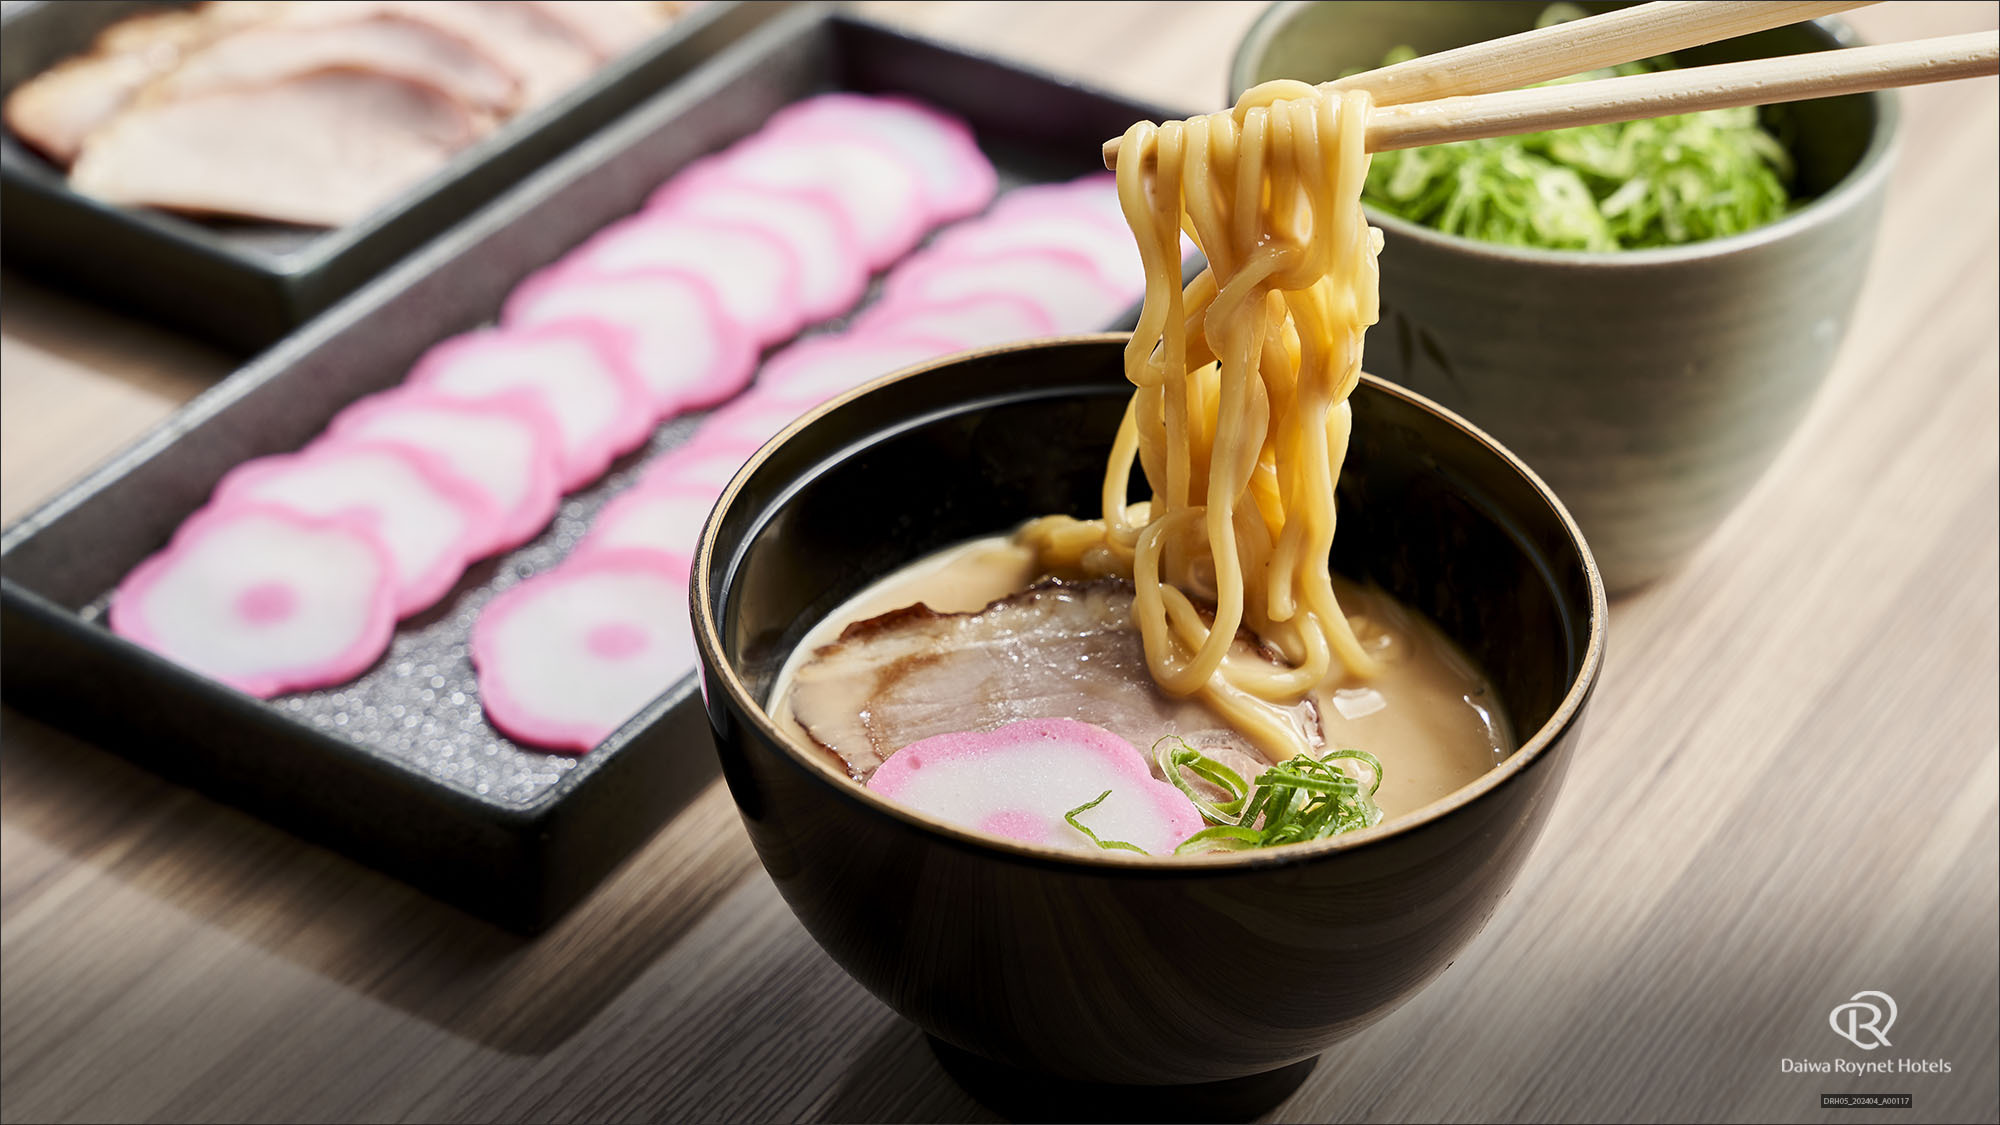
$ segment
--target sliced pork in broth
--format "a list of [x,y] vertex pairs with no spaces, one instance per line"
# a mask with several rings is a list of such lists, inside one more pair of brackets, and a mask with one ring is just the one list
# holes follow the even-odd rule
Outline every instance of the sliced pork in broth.
[[[866,778],[884,759],[905,745],[936,735],[991,727],[1026,719],[1076,719],[1109,730],[1144,750],[1163,736],[1176,735],[1252,777],[1266,764],[1241,736],[1198,701],[1173,698],[1157,688],[1147,669],[1140,636],[1131,623],[1132,587],[1121,581],[1101,580],[1081,583],[1043,582],[972,613],[937,613],[921,603],[855,623],[799,667],[788,688],[792,714],[814,742],[838,755],[854,777]],[[1309,700],[1290,709],[1303,737],[1320,742],[1318,713]]]

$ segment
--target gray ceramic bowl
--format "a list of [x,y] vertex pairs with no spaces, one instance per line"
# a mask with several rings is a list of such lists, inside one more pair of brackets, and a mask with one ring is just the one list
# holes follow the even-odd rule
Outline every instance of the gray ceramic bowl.
[[[1882,92],[1784,106],[1804,206],[1775,224],[1737,236],[1671,248],[1607,253],[1527,250],[1447,235],[1371,210],[1387,241],[1381,259],[1382,322],[1370,333],[1366,367],[1468,417],[1528,462],[1558,493],[1583,528],[1613,592],[1641,586],[1682,564],[1754,484],[1804,415],[1848,328],[1878,224],[1898,127],[1895,100]],[[1233,60],[1230,96],[1273,77],[1323,82],[1353,68],[1378,65],[1385,52],[1402,43],[1426,53],[1526,30],[1545,6],[1543,0],[1489,2],[1276,4],[1251,28]],[[1685,66],[1849,46],[1845,25],[1820,20],[1677,53]]]

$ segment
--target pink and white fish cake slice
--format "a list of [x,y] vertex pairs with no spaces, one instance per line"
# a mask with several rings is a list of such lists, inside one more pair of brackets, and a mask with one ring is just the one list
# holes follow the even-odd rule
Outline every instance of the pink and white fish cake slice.
[[559,439],[558,484],[563,491],[576,489],[603,474],[614,458],[641,445],[652,430],[653,397],[639,375],[628,366],[623,332],[598,323],[573,321],[479,331],[448,339],[428,351],[413,368],[405,384],[463,398],[488,398],[520,393],[532,394],[547,411]]
[[557,569],[518,584],[496,597],[475,622],[469,645],[482,705],[492,725],[516,740],[549,749],[582,752],[592,748],[695,668],[695,648],[687,605],[687,560],[652,551],[605,551],[569,560]]
[[839,204],[871,269],[883,267],[905,254],[919,240],[931,221],[920,176],[891,147],[860,133],[827,131],[779,135],[768,131],[756,135],[722,153],[716,172],[735,182],[784,189],[823,189]]
[[1013,296],[1034,302],[1053,322],[1058,332],[1098,331],[1143,293],[1143,277],[1122,285],[1106,279],[1088,258],[1073,251],[1042,248],[984,254],[928,253],[892,273],[885,284],[884,299],[938,302],[992,294]]
[[951,340],[962,350],[1043,337],[1056,332],[1055,322],[1033,301],[1005,294],[982,294],[969,297],[934,301],[915,298],[877,302],[854,321],[855,334]]
[[1115,176],[1107,172],[1087,174],[1072,181],[1031,185],[1015,189],[1002,196],[992,209],[989,218],[995,221],[1009,220],[1019,213],[1038,211],[1050,206],[1072,209],[1093,215],[1124,228],[1126,221],[1118,195]]
[[771,400],[809,405],[823,401],[904,367],[961,350],[956,341],[925,336],[892,336],[867,332],[805,339],[769,359],[759,376],[758,394]]
[[319,442],[298,453],[265,457],[238,465],[217,484],[214,501],[220,505],[242,502],[280,504],[309,516],[351,518],[369,527],[389,554],[393,574],[393,607],[400,618],[428,608],[452,588],[466,565],[492,537],[500,517],[484,494],[456,479],[436,456],[402,443],[372,442]]
[[[1141,259],[1119,199],[1114,176],[1099,173],[1068,182],[1030,185],[1007,192],[975,226],[1021,230],[1033,246],[1047,246],[1054,227],[1078,222],[1092,224],[1104,232],[1101,236],[1069,246],[1093,257],[1102,268],[1117,267],[1120,261],[1138,263]],[[1192,240],[1184,234],[1181,241],[1183,259],[1197,252]],[[1106,278],[1122,281],[1127,275],[1122,268],[1107,268]],[[1115,235],[1116,245],[1106,249],[1100,239]]]
[[459,397],[418,386],[404,388],[360,400],[336,416],[327,428],[332,441],[383,440],[407,444],[438,455],[456,478],[483,492],[498,514],[490,539],[477,547],[480,556],[508,550],[534,537],[553,517],[559,504],[561,436],[540,396],[520,389],[490,398]]
[[646,489],[669,487],[705,490],[716,498],[762,443],[749,440],[709,434],[705,426],[694,439],[661,455],[647,466],[639,486]]
[[343,682],[361,673],[386,650],[393,630],[393,565],[386,550],[370,531],[353,521],[311,518],[279,505],[237,502],[212,505],[184,521],[167,548],[138,565],[114,593],[108,616],[113,631],[194,671],[260,698]]
[[692,557],[703,527],[720,494],[720,487],[698,482],[679,482],[663,479],[659,483],[639,485],[615,497],[599,512],[587,534],[572,554],[572,559],[600,552],[636,549],[656,551],[680,557]]
[[810,403],[764,393],[754,384],[751,390],[722,407],[705,419],[698,433],[698,440],[711,440],[752,450],[760,447],[810,408]]
[[1200,813],[1180,790],[1153,777],[1141,752],[1123,739],[1099,727],[1068,719],[1037,719],[1006,724],[990,731],[944,734],[912,743],[893,754],[868,778],[868,787],[881,795],[929,815],[963,827],[1035,845],[1098,852],[1101,848],[1067,822],[1066,814],[1103,796],[1103,800],[1076,818],[1101,840],[1127,842],[1152,855],[1165,855],[1205,825]]
[[1102,277],[1130,288],[1134,298],[1144,290],[1144,262],[1129,228],[1080,208],[1053,204],[1042,208],[1018,210],[1008,215],[956,226],[944,231],[928,249],[932,253],[978,257],[1026,249],[1067,250],[1087,257]]
[[821,188],[789,189],[733,183],[717,171],[713,157],[677,174],[648,201],[647,210],[695,221],[714,219],[755,226],[784,241],[798,262],[800,311],[806,322],[818,321],[845,312],[861,299],[870,274],[868,262],[839,202]]
[[626,361],[642,377],[652,398],[652,421],[725,400],[748,384],[757,354],[751,338],[725,311],[709,283],[690,273],[655,269],[603,273],[587,267],[560,265],[538,272],[518,286],[506,302],[502,322],[509,327],[572,320],[590,321],[616,328],[624,344]]
[[706,280],[727,314],[760,345],[788,338],[802,325],[799,257],[780,238],[755,226],[711,216],[695,219],[657,211],[645,211],[609,226],[567,256],[564,262],[604,273],[651,269],[677,270]]
[[995,197],[998,175],[964,122],[941,111],[905,98],[832,93],[797,102],[776,114],[767,128],[775,135],[809,135],[828,130],[848,130],[877,139],[900,156],[917,175],[922,185],[924,202],[934,221],[952,220],[979,212]]

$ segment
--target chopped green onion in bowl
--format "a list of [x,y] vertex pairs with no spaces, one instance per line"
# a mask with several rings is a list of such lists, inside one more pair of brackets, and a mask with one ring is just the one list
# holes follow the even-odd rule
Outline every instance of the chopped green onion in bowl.
[[[1266,769],[1248,786],[1236,772],[1172,735],[1155,744],[1154,753],[1169,780],[1191,799],[1210,824],[1178,845],[1174,854],[1245,850],[1322,839],[1378,824],[1383,814],[1373,799],[1382,779],[1381,762],[1363,750],[1335,749],[1318,758],[1302,755]],[[1224,801],[1210,801],[1189,783],[1189,773],[1226,791]],[[1344,764],[1352,761],[1365,769],[1365,777],[1358,777]]]
[[[1754,106],[1390,151],[1374,155],[1362,200],[1380,211],[1439,231],[1492,243],[1557,250],[1608,251],[1679,245],[1742,233],[1779,219],[1791,208],[1792,158],[1783,145],[1764,127]],[[1566,82],[1673,69],[1672,57],[1665,56],[1560,80]],[[1572,4],[1557,4],[1544,11],[1538,27],[1587,15]],[[1384,66],[1418,57],[1410,48],[1397,48],[1384,59]]]
[[1094,808],[1111,796],[1112,791],[1107,789],[1092,800],[1067,811],[1064,819],[1073,828],[1085,836],[1101,850],[1124,850],[1144,855],[1148,853],[1142,848],[1127,841],[1102,839],[1094,831],[1079,820],[1081,814]]

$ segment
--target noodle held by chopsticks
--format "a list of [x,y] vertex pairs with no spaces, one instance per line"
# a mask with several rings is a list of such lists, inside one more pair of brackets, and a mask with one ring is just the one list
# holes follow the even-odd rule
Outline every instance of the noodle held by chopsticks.
[[[1124,135],[1118,173],[1120,201],[1142,251],[1148,282],[1143,312],[1125,354],[1126,374],[1136,388],[1106,468],[1101,522],[1048,516],[1021,532],[1051,569],[1130,577],[1136,590],[1133,611],[1153,677],[1170,694],[1200,697],[1277,761],[1309,750],[1302,734],[1278,709],[1346,676],[1367,677],[1376,669],[1338,605],[1328,565],[1335,526],[1335,487],[1353,419],[1346,399],[1358,381],[1364,330],[1377,319],[1376,232],[1367,225],[1359,200],[1369,161],[1363,144],[1371,100],[1362,90],[1331,98],[1302,82],[1278,81],[1255,87],[1229,111],[1158,125],[1139,123]],[[1184,230],[1208,257],[1209,268],[1182,290],[1180,246]],[[1242,627],[1283,655],[1286,666],[1230,653]],[[1152,501],[1129,504],[1125,487],[1135,458],[1152,488]]]

